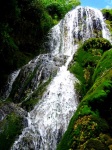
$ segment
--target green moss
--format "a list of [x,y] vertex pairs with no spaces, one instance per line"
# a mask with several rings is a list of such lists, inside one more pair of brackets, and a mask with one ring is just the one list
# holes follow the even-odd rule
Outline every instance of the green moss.
[[38,89],[34,91],[34,92],[31,97],[24,101],[23,101],[21,106],[26,110],[29,111],[31,111],[38,102],[42,97],[43,94],[46,89],[48,84],[50,83],[51,79],[50,77],[45,83],[39,85]]
[[[82,114],[85,116],[80,117],[80,115],[79,114],[78,118],[74,115],[69,125],[68,129],[65,133],[62,139],[57,148],[57,150],[61,150],[74,149],[81,149],[81,148],[86,142],[88,140],[92,138],[98,137],[101,132],[108,132],[109,127],[108,126],[108,125],[105,120],[101,118],[94,113],[95,114],[89,115]],[[79,112],[79,109],[78,110]]]
[[[112,69],[111,65],[112,59],[111,61],[112,55],[111,57],[112,50],[110,50],[105,52],[104,53],[105,49],[101,50],[99,48],[100,48],[102,47],[101,43],[95,43],[96,45],[89,40],[87,43],[79,49],[77,53],[74,57],[74,60],[78,62],[74,63],[73,62],[70,71],[76,75],[80,81],[80,86],[79,91],[80,89],[85,87],[85,91],[86,91],[76,111],[71,120],[67,130],[58,146],[57,150],[65,150],[69,149],[73,150],[75,149],[79,150],[99,149],[97,150],[103,149],[107,150],[112,148],[111,141],[111,136],[112,116],[111,112],[112,108],[112,101],[111,103],[112,96],[111,91],[112,93]],[[104,138],[101,134],[105,135],[110,138],[106,141],[110,141],[110,143],[108,142],[104,142]],[[90,48],[86,49],[86,44],[90,47]],[[91,82],[89,82],[88,78],[89,76]],[[91,48],[91,44],[92,44],[92,48]],[[96,47],[98,46],[98,49]],[[104,39],[103,42],[105,41]],[[81,71],[79,70],[82,69]]]
[[[21,76],[24,75],[20,73],[17,79],[14,83],[12,87],[12,90],[9,97],[11,99],[15,102],[17,103],[22,102],[25,98],[26,94],[25,96],[25,91],[30,82],[33,78],[34,77],[36,72],[38,68],[38,65],[34,70],[33,72],[28,73],[27,77],[26,78],[25,80],[24,77]],[[17,94],[18,90],[22,90],[19,92],[19,95]],[[23,86],[21,87],[20,83],[22,82]],[[24,79],[24,81],[20,81],[22,80],[20,79]],[[23,83],[24,82],[24,85]]]
[[106,39],[102,38],[90,38],[90,39],[84,42],[83,46],[84,50],[88,50],[87,51],[92,48],[95,49],[103,49],[101,50],[105,51],[111,48],[112,47],[110,42]]
[[74,57],[74,63],[71,64],[69,68],[70,72],[74,74],[78,79],[81,82],[77,83],[76,88],[82,99],[86,93],[92,85],[92,77],[94,73],[94,71],[98,63],[102,56],[103,52],[110,48],[111,46],[110,42],[108,40],[101,38],[90,38],[89,40],[85,41],[83,45],[80,46],[77,52]]
[[106,23],[109,30],[112,36],[112,21],[108,20],[105,20],[105,24]]
[[21,67],[27,63],[36,56],[43,53],[48,53],[49,49],[45,50],[47,49],[43,46],[43,43],[45,43],[47,37],[46,36],[51,28],[56,24],[58,23],[60,19],[62,19],[67,12],[72,9],[73,5],[74,6],[80,5],[80,1],[78,0],[73,1],[73,0],[68,1],[64,0],[63,1],[59,0],[58,1],[52,0],[35,0],[20,0],[11,0],[7,3],[6,1],[2,0],[0,2],[0,8],[1,13],[0,14],[2,14],[0,20],[0,68],[1,72],[0,77],[0,90],[5,85],[9,74],[15,70],[19,69]]
[[111,69],[112,65],[112,58],[111,60],[112,56],[112,49],[108,50],[110,51],[105,52],[100,61],[99,62],[96,67],[92,78],[92,79],[94,83],[95,79],[98,79],[96,78],[100,77],[107,72],[108,72],[108,69]]
[[22,120],[19,116],[14,113],[12,113],[8,115],[0,124],[0,131],[1,129],[0,136],[0,149],[3,150],[9,150],[15,140],[16,137],[21,133],[22,125]]
[[84,150],[109,150],[109,148],[103,144],[100,140],[96,139],[90,139],[90,141],[89,139],[85,145]]

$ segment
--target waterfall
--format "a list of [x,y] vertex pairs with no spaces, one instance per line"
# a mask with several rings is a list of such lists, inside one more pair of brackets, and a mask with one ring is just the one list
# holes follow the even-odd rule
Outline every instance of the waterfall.
[[[93,8],[87,7],[82,7],[80,6],[67,13],[63,19],[54,27],[50,31],[48,35],[49,38],[47,47],[50,52],[50,57],[48,57],[48,54],[44,54],[36,58],[28,64],[26,70],[27,70],[33,66],[33,71],[35,67],[40,61],[41,57],[48,58],[44,64],[48,65],[54,64],[54,58],[58,60],[66,58],[66,62],[61,63],[57,68],[57,74],[53,78],[40,100],[33,110],[29,112],[27,118],[28,122],[28,126],[23,129],[22,133],[14,143],[11,149],[12,150],[56,150],[57,145],[68,126],[70,120],[77,108],[78,102],[76,91],[74,88],[74,84],[79,81],[68,71],[68,66],[73,57],[73,56],[77,49],[79,41],[83,41],[83,42],[87,39],[91,37],[103,37],[111,41],[110,35],[103,18],[102,13],[98,10]],[[40,71],[37,73],[41,72],[39,76],[38,80],[40,80],[43,71],[46,66],[42,66]],[[32,84],[35,83],[35,88],[38,88],[37,83],[32,80]],[[55,67],[51,67],[51,70],[54,68]],[[66,57],[60,57],[64,55]],[[57,66],[56,62],[54,66]],[[48,70],[50,67],[49,67],[45,70]],[[22,70],[26,69],[24,67]],[[33,92],[35,90],[32,90],[32,94]]]
[[56,149],[56,146],[66,129],[70,119],[76,109],[78,103],[77,102],[77,98],[76,93],[74,89],[74,83],[76,79],[74,78],[72,74],[68,71],[66,66],[62,66],[59,70],[56,77],[54,78],[48,87],[41,100],[40,101],[30,113],[28,113],[28,127],[24,129],[18,140],[15,143],[12,149],[25,149],[23,150],[32,149],[36,150],[39,149],[52,150]]
[[18,75],[20,71],[20,69],[16,71],[15,71],[9,75],[7,83],[4,88],[5,92],[4,91],[2,96],[1,96],[4,101],[7,97],[8,98],[9,95],[12,89],[12,86]]

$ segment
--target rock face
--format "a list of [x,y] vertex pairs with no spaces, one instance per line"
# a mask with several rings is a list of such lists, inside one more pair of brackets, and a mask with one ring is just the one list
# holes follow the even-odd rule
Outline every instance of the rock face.
[[8,103],[0,107],[0,121],[1,121],[9,114],[13,113],[14,111],[14,113],[19,115],[20,116],[25,119],[27,116],[27,112],[25,110],[13,103]]
[[45,82],[50,78],[54,77],[56,75],[57,71],[61,65],[65,64],[66,58],[67,57],[62,55],[54,56],[51,54],[43,54],[38,56],[32,60],[26,65],[22,67],[18,75],[18,77],[15,82],[13,86],[14,88],[12,90],[11,94],[10,94],[13,99],[14,102],[21,102],[21,99],[23,99],[27,98],[32,95],[33,91],[34,93],[35,89],[37,89],[39,85],[44,83]]

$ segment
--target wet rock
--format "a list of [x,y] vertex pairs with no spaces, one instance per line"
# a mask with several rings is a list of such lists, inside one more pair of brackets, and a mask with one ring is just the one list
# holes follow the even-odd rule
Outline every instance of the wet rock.
[[33,93],[34,90],[38,88],[39,84],[41,83],[41,84],[48,80],[48,79],[53,77],[55,76],[57,71],[60,66],[64,65],[66,60],[66,56],[62,55],[62,54],[54,56],[53,54],[42,54],[36,57],[27,64],[21,68],[20,72],[13,86],[14,86],[14,90],[12,89],[13,92],[10,95],[11,98],[17,103],[21,101],[20,99],[22,99],[22,102],[27,96],[28,98],[29,92],[31,96],[31,92]]
[[3,104],[0,108],[0,121],[1,121],[8,115],[13,112],[19,115],[20,117],[25,118],[27,117],[27,112],[20,107],[13,103],[6,103],[8,104]]

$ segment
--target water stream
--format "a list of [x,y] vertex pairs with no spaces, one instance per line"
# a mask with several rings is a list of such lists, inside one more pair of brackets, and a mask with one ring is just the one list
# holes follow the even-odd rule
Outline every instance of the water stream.
[[62,66],[59,70],[56,77],[54,78],[48,87],[41,100],[40,101],[35,107],[28,115],[28,127],[23,130],[22,135],[18,138],[20,139],[14,143],[13,149],[21,149],[21,146],[23,150],[31,149],[38,150],[36,149],[45,150],[52,150],[56,149],[56,146],[63,134],[67,128],[69,121],[77,107],[78,101],[77,103],[77,98],[76,93],[74,89],[74,85],[75,81],[76,80],[72,74],[68,71],[66,66]]
[[74,88],[74,84],[79,81],[68,71],[68,66],[73,57],[74,53],[77,51],[78,43],[87,39],[91,37],[103,37],[110,40],[110,35],[108,30],[104,22],[103,16],[99,10],[93,8],[85,7],[77,7],[76,9],[72,10],[66,14],[65,18],[60,21],[59,24],[52,28],[48,35],[49,37],[48,45],[51,55],[57,57],[57,58],[61,55],[67,56],[66,63],[58,68],[57,75],[53,78],[51,82],[47,88],[38,104],[35,106],[33,110],[29,112],[27,118],[28,122],[28,126],[24,129],[23,129],[22,133],[15,142],[10,150],[56,150],[57,145],[68,126],[70,120],[77,108],[78,100],[76,92]]

